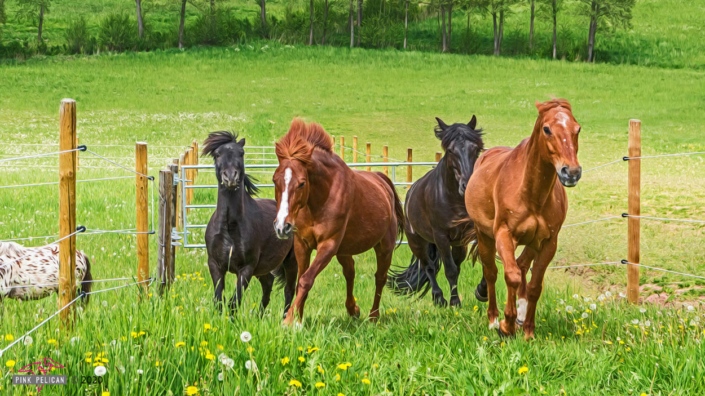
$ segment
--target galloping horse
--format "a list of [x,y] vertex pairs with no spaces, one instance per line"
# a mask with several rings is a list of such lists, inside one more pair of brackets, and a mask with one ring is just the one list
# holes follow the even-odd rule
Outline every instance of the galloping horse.
[[237,274],[236,290],[230,301],[231,314],[241,302],[243,295],[253,276],[257,277],[262,287],[261,309],[264,310],[268,305],[275,278],[271,271],[275,271],[280,281],[285,283],[285,313],[293,298],[297,270],[291,242],[279,240],[269,226],[276,216],[276,204],[274,200],[253,199],[258,190],[244,169],[244,151],[245,139],[237,140],[237,135],[224,131],[212,132],[204,142],[203,155],[210,155],[214,159],[218,184],[217,206],[207,226],[205,238],[208,252],[208,264],[214,287],[214,298],[217,308],[222,309],[223,294],[226,273],[231,272]]
[[405,229],[409,246],[413,254],[409,267],[400,273],[392,272],[388,285],[399,293],[406,294],[422,292],[422,297],[431,287],[434,304],[441,306],[448,304],[435,278],[442,261],[450,287],[450,306],[457,306],[461,304],[457,288],[460,265],[467,255],[467,243],[474,238],[474,229],[465,207],[464,199],[467,183],[473,172],[476,160],[484,148],[481,130],[476,130],[477,117],[473,116],[468,124],[459,123],[449,126],[437,117],[438,125],[435,129],[435,135],[440,141],[445,154],[436,167],[413,184],[406,195],[405,210],[406,214]]
[[[377,260],[376,290],[369,318],[375,321],[379,316],[379,304],[398,235],[403,235],[404,223],[402,206],[391,180],[381,173],[351,170],[342,159],[333,153],[331,138],[319,124],[306,122],[298,118],[293,120],[289,132],[275,144],[279,165],[273,177],[278,210],[274,228],[279,238],[286,239],[294,235],[294,248],[299,270],[299,278],[296,297],[284,323],[291,326],[294,322],[294,312],[298,311],[299,323],[303,319],[304,305],[316,277],[328,264],[335,254],[342,267],[347,286],[346,310],[350,316],[359,317],[360,311],[353,294],[355,272],[353,256],[374,248]],[[315,259],[310,264],[310,256],[313,250],[318,250]]]
[[[568,207],[567,197],[563,186],[572,187],[578,183],[582,170],[577,158],[579,133],[581,128],[573,116],[570,104],[565,99],[556,99],[543,103],[535,103],[539,113],[531,136],[520,143],[516,148],[498,147],[486,151],[476,164],[475,170],[469,181],[465,196],[466,207],[470,218],[474,223],[478,242],[473,248],[473,260],[481,259],[489,297],[488,316],[491,328],[496,328],[500,336],[514,335],[516,330],[515,324],[522,325],[526,340],[534,337],[536,304],[541,294],[544,274],[556,251],[558,234],[565,219]],[[496,251],[502,260],[508,295],[503,320],[499,323],[495,287],[497,278]],[[515,252],[518,245],[526,246],[519,258],[515,260]],[[531,281],[527,285],[526,276],[533,260]]]

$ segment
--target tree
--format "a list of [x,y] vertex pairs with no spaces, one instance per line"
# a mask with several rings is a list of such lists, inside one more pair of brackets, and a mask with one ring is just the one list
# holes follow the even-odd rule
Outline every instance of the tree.
[[5,0],[0,0],[0,23],[5,24],[6,22],[5,2]]
[[552,58],[555,59],[557,58],[557,17],[558,13],[562,10],[564,0],[540,0],[542,4],[540,6],[540,10],[544,12],[549,15],[552,22]]
[[483,0],[464,0],[459,3],[460,9],[466,13],[467,22],[466,29],[466,36],[468,40],[467,46],[469,53],[469,42],[471,31],[471,16],[473,12],[480,11],[484,13],[487,5],[487,1]]
[[357,29],[358,33],[357,38],[357,45],[360,46],[361,42],[361,27],[363,15],[363,0],[357,0]]
[[19,8],[17,14],[19,18],[36,23],[38,28],[37,39],[39,43],[43,42],[42,34],[43,32],[44,15],[50,12],[51,0],[17,0]]
[[310,26],[309,45],[313,45],[314,33],[314,0],[310,0]]
[[354,48],[354,0],[350,0],[349,9],[349,15],[350,35],[350,48]]
[[494,41],[493,45],[494,49],[493,53],[496,57],[501,54],[501,45],[503,38],[504,25],[505,15],[509,12],[512,5],[518,1],[516,0],[484,0],[483,5],[491,15],[493,20],[493,31]]
[[404,30],[404,35],[403,48],[406,49],[407,47],[408,27],[408,16],[409,4],[409,0],[405,0],[404,5],[405,3],[405,7]]
[[632,16],[632,9],[636,0],[579,0],[581,4],[581,12],[589,17],[588,51],[587,62],[594,62],[594,50],[596,33],[600,25],[606,26],[615,29],[619,27],[629,28]]
[[534,28],[535,12],[535,0],[530,0],[530,20],[529,41],[529,47],[530,51],[533,51]]
[[325,45],[328,23],[329,6],[329,2],[328,0],[324,0],[324,9],[323,26],[322,41],[322,45]]
[[136,10],[138,26],[138,33],[140,38],[143,38],[144,28],[142,12],[141,0],[135,0],[136,4]]
[[[260,20],[262,28],[262,35],[265,39],[268,35],[267,29],[266,10],[266,4],[265,0],[259,0],[260,12]],[[212,3],[214,3],[214,0],[211,0]]]
[[179,49],[183,49],[184,28],[185,22],[185,16],[186,6],[187,0],[181,0],[180,21],[179,25],[178,38],[178,47]]

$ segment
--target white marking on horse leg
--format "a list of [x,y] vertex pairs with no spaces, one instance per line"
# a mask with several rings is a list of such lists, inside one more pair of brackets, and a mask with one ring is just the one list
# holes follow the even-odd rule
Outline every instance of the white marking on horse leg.
[[285,220],[289,213],[288,194],[289,183],[290,183],[292,176],[292,172],[290,168],[286,168],[284,176],[285,186],[281,198],[280,208],[277,214],[276,225],[277,229],[283,230]]
[[517,302],[517,318],[516,323],[519,325],[523,325],[523,323],[526,317],[528,303],[526,299],[522,298],[520,298]]
[[498,318],[495,318],[494,322],[490,323],[489,325],[489,329],[491,330],[495,329],[499,329],[499,327],[500,327]]

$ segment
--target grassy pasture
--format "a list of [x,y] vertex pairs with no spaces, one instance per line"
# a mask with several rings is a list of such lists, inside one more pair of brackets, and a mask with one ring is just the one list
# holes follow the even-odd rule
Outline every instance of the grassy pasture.
[[[703,283],[650,271],[642,271],[642,283],[663,287],[674,307],[629,307],[618,297],[626,278],[623,267],[549,271],[538,314],[537,341],[499,340],[487,327],[484,305],[475,303],[471,293],[481,271],[465,263],[460,284],[464,305],[458,310],[432,308],[429,299],[407,300],[384,292],[382,320],[376,325],[346,318],[340,267],[334,262],[321,275],[310,296],[304,331],[294,332],[279,328],[282,299],[279,291],[262,319],[255,313],[261,292],[257,284],[249,289],[243,309],[232,321],[213,313],[205,250],[180,251],[177,261],[178,281],[169,295],[139,304],[130,289],[96,295],[80,316],[75,334],[60,334],[56,320],[33,334],[33,345],[17,345],[0,358],[1,391],[21,395],[28,389],[11,387],[9,375],[23,365],[48,355],[66,366],[69,375],[91,374],[96,353],[106,353],[108,372],[104,386],[82,387],[85,394],[182,394],[192,385],[202,394],[384,394],[642,394],[697,394],[703,392],[703,311],[680,308],[682,300],[692,304],[701,297]],[[701,123],[705,100],[705,74],[695,71],[378,51],[273,47],[265,49],[244,47],[236,48],[37,60],[0,67],[0,132],[3,157],[56,151],[58,100],[71,96],[78,101],[79,139],[92,150],[133,167],[133,142],[147,140],[153,174],[193,139],[203,140],[210,130],[235,129],[252,145],[271,145],[295,115],[320,122],[330,133],[372,142],[375,155],[388,143],[391,158],[405,158],[406,147],[413,147],[416,160],[431,160],[440,146],[432,134],[435,115],[449,122],[467,121],[474,113],[486,132],[486,146],[513,145],[529,134],[537,113],[532,102],[556,96],[569,98],[582,128],[580,158],[585,170],[625,156],[628,118],[643,120],[643,155],[705,150]],[[666,217],[704,219],[703,156],[643,160],[642,214]],[[2,238],[49,235],[57,231],[57,188],[53,186],[0,190]],[[702,225],[643,222],[643,263],[702,275]],[[78,184],[78,222],[95,231],[134,227],[134,181],[126,179]],[[626,165],[622,162],[587,172],[578,187],[570,190],[569,224],[619,214],[626,209]],[[617,261],[626,255],[626,225],[622,219],[566,229],[562,234],[555,265]],[[81,235],[77,245],[91,256],[96,279],[134,275],[136,265],[133,235]],[[4,301],[0,324],[1,348],[56,310],[54,297],[37,302]],[[55,157],[14,163],[1,162],[0,186],[57,180]],[[364,313],[372,301],[374,263],[371,254],[359,256],[355,294]],[[131,175],[82,153],[79,179]],[[408,250],[402,246],[394,257],[395,265],[408,264]],[[45,388],[44,394],[78,394],[77,388]],[[236,362],[231,370],[217,361],[222,352]],[[199,190],[195,202],[212,202],[212,193]],[[249,345],[238,339],[242,330],[253,333]],[[244,368],[250,358],[259,365],[256,374]],[[212,184],[212,174],[202,172],[199,183]],[[206,220],[208,214],[198,212],[195,219]],[[336,367],[351,362],[347,371]],[[500,303],[506,298],[500,284]],[[288,383],[295,378],[303,388]]]

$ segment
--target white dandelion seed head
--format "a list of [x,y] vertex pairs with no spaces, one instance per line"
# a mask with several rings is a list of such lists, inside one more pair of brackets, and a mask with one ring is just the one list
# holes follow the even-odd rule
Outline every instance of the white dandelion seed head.
[[584,302],[590,302],[592,299],[589,297],[584,297]]
[[622,292],[619,292],[619,297],[622,298],[626,298],[626,294]]
[[80,342],[80,337],[76,336],[70,339],[70,344],[73,345],[74,345]]
[[246,343],[250,341],[251,341],[252,337],[251,333],[250,333],[247,331],[243,331],[240,336],[241,341]]
[[597,297],[598,301],[603,302],[606,298],[607,297],[603,294],[601,294],[598,298]]
[[225,360],[226,361],[228,360],[228,356],[226,354],[222,353],[220,355],[219,353],[218,359],[221,364],[225,364]]
[[143,375],[144,371],[142,369],[138,369],[137,372],[138,375]]
[[641,314],[642,312],[642,314],[646,312],[646,309],[645,308],[640,308],[639,310]]
[[126,371],[124,366],[121,365],[117,367],[117,370],[121,373],[119,374],[124,374]]
[[590,310],[595,311],[597,307],[597,305],[593,303],[594,304],[590,304],[589,306]]
[[571,297],[573,297],[573,299],[578,299],[581,297],[577,294],[575,294]]
[[252,360],[247,360],[245,363],[245,368],[248,370],[256,371],[257,369],[257,363]]
[[219,373],[217,377],[218,381],[222,382],[224,379],[224,375],[221,371],[221,373]]
[[606,291],[605,294],[606,297],[608,298],[612,296],[612,293],[610,291]]
[[651,322],[648,320],[647,319],[644,323],[644,326],[649,327],[651,326]]
[[566,312],[571,313],[575,310],[574,309],[572,306],[568,305],[565,308]]
[[33,342],[33,338],[30,336],[28,335],[24,337],[23,343],[26,347],[27,346],[31,345]]
[[235,363],[233,359],[227,358],[223,364],[227,367],[231,369],[234,367]]
[[584,314],[583,312],[581,316],[583,319],[587,319],[589,317],[588,313],[584,312]]
[[565,303],[566,302],[562,299],[559,299],[559,303],[560,305],[564,305]]
[[631,322],[632,324],[637,325],[639,324],[639,319],[633,319]]
[[101,304],[102,304],[103,307],[107,307],[108,306],[108,302],[105,300],[103,300]]
[[686,308],[688,312],[693,312],[695,309],[695,307],[691,305],[687,305]]
[[99,377],[105,376],[104,375],[107,373],[107,369],[103,366],[96,366],[94,370],[94,374]]
[[129,360],[131,364],[132,363],[134,362],[134,356],[130,356]]
[[117,340],[112,340],[110,343],[111,346],[114,347],[117,345]]

